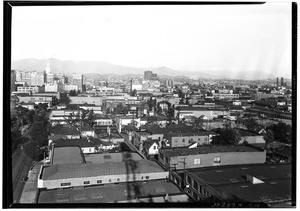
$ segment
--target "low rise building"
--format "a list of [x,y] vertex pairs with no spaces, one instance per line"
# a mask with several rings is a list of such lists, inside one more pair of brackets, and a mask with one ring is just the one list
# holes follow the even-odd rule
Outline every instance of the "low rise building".
[[130,161],[135,163],[136,168],[132,168],[128,162],[123,162],[92,164],[84,164],[86,163],[68,165],[70,164],[57,164],[49,166],[42,166],[40,172],[38,176],[38,189],[56,189],[72,187],[82,187],[94,185],[117,183],[135,182],[153,180],[164,179],[168,178],[169,173],[161,168],[157,163],[148,160],[142,159],[144,160]]
[[197,145],[210,144],[212,137],[216,135],[216,133],[212,131],[200,131],[202,132],[178,133],[171,133],[167,134],[165,138],[170,147],[185,147],[190,145],[194,143],[195,143],[199,144]]
[[70,104],[93,104],[97,106],[102,106],[102,98],[100,97],[93,97],[87,96],[89,97],[81,96],[70,96],[70,102],[71,100]]
[[235,202],[262,203],[270,207],[291,202],[292,195],[291,172],[291,165],[280,165],[258,164],[252,165],[228,166],[205,168],[201,168],[185,171],[185,183],[187,188],[187,192],[195,201],[204,202]]
[[167,169],[173,168],[178,169],[184,169],[204,167],[230,165],[247,164],[262,163],[266,162],[266,151],[256,147],[252,146],[241,145],[223,146],[218,146],[202,145],[195,148],[161,148],[159,151],[159,162]]

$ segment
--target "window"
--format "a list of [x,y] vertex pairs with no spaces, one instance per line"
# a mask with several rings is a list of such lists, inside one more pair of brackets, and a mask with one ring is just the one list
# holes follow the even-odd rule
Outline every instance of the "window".
[[69,183],[61,183],[61,186],[70,186],[71,185],[70,181]]
[[98,185],[99,184],[102,183],[102,180],[97,180]]
[[111,182],[111,179],[109,179],[109,182]]
[[199,193],[203,194],[202,193],[203,189],[201,185],[199,185]]
[[156,150],[156,146],[153,146],[153,149]]
[[162,153],[161,154],[160,152],[160,157],[163,161],[164,157]]
[[193,188],[198,191],[198,183],[195,181],[193,181]]
[[194,158],[194,164],[197,165],[201,164],[201,159],[200,158],[196,158],[195,160]]
[[165,161],[168,165],[169,161],[169,158],[166,157],[165,160]]
[[220,163],[221,163],[221,158],[219,157],[214,157],[214,162],[215,164]]
[[182,139],[182,142],[185,142],[185,139]]
[[196,199],[197,199],[197,193],[193,191],[193,198]]
[[140,178],[143,179],[143,176]]
[[149,179],[149,176],[146,176],[146,179]]
[[90,184],[90,181],[84,181],[84,184]]
[[191,178],[188,174],[187,176],[187,183],[190,184],[191,184]]
[[120,181],[120,178],[117,178],[117,181]]

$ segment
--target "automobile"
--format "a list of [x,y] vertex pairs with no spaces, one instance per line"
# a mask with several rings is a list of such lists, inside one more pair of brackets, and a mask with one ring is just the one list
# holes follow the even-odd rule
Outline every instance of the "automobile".
[[21,181],[23,183],[25,183],[28,179],[27,175],[26,177],[23,177]]

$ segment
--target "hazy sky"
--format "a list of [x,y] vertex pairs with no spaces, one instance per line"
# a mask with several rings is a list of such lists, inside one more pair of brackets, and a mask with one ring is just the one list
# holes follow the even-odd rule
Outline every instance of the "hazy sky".
[[221,70],[235,72],[247,72],[254,71],[271,72],[280,76],[290,76],[291,70],[291,3],[276,3],[272,2],[260,5],[234,5],[152,6],[94,6],[52,7],[13,7],[12,26],[12,59],[37,58],[56,58],[62,60],[88,60],[105,61],[115,64],[138,67],[148,67],[167,66],[179,70],[198,71],[202,70],[209,71]]

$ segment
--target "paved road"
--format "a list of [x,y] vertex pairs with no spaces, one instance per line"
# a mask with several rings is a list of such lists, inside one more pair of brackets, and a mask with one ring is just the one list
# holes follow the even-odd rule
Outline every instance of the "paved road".
[[14,203],[18,203],[20,199],[24,187],[24,183],[21,182],[22,178],[28,175],[28,172],[30,168],[31,162],[32,162],[30,158],[20,149],[18,149],[12,156],[12,167],[13,195],[13,199]]

